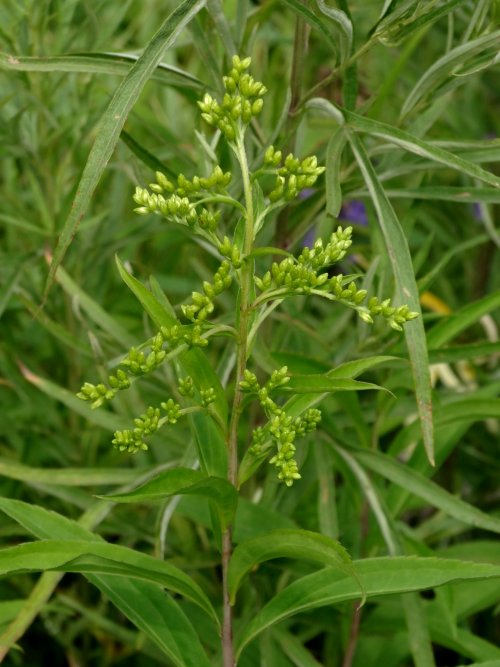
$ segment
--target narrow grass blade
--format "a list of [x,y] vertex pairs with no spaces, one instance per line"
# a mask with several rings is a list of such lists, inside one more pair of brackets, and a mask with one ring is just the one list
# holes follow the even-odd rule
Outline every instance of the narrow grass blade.
[[422,76],[408,95],[401,111],[401,116],[405,116],[427,95],[431,93],[439,87],[446,79],[453,76],[454,70],[461,67],[472,58],[488,49],[498,49],[498,44],[500,40],[500,29],[496,31],[484,34],[476,39],[457,46],[435,62]]
[[[361,140],[354,134],[348,133],[349,141],[373,201],[395,277],[398,300],[402,303],[407,303],[411,310],[421,313],[418,289],[416,283],[407,241],[398,219],[379,181]],[[405,325],[405,332],[413,373],[417,404],[425,449],[430,462],[434,463],[434,443],[432,413],[431,386],[427,349],[424,326],[421,317]]]
[[[16,71],[28,71],[89,73],[125,76],[129,73],[131,66],[137,61],[139,56],[133,54],[103,53],[76,54],[65,56],[39,57],[31,57],[15,56],[0,52],[0,69],[4,69]],[[179,84],[185,85],[199,89],[203,88],[203,83],[193,75],[179,68],[159,62],[151,78],[169,85]]]
[[433,507],[438,508],[457,519],[469,525],[500,533],[500,518],[485,513],[455,496],[411,468],[401,463],[390,456],[379,452],[357,448],[349,448],[353,455],[361,464],[409,492],[423,499]]
[[[495,203],[500,203],[500,190],[496,190],[491,188],[469,187],[443,186],[422,186],[418,188],[386,188],[386,195],[390,198],[417,199],[436,201],[452,201],[460,203],[474,203],[478,202]],[[355,191],[348,194],[353,197],[360,196],[362,191]]]
[[353,27],[350,19],[344,11],[330,7],[322,0],[316,0],[316,4],[321,12],[328,17],[330,23],[333,25],[338,36],[339,61],[341,63],[348,59],[351,53],[353,41]]
[[0,475],[12,479],[22,481],[28,484],[50,484],[62,486],[74,486],[78,487],[89,486],[111,486],[132,483],[141,473],[140,469],[127,468],[123,469],[115,468],[35,468],[4,459],[0,459]]
[[128,115],[150,77],[159,63],[166,49],[173,44],[181,31],[193,17],[205,5],[205,0],[184,0],[163,23],[151,40],[140,57],[119,86],[110,104],[102,117],[97,135],[85,166],[70,213],[64,225],[55,249],[46,284],[44,298],[46,298],[55,278],[55,273],[75,235],[88,207],[90,200],[102,174],[115,148]]
[[103,410],[97,411],[90,408],[88,404],[78,399],[74,393],[34,373],[21,363],[19,363],[20,369],[25,379],[50,397],[62,403],[68,407],[73,411],[85,417],[88,421],[111,431],[121,430],[127,427],[127,421],[115,414]]
[[70,297],[74,298],[91,319],[104,331],[126,348],[129,348],[137,344],[137,340],[122,326],[101,306],[86,292],[78,285],[75,282],[63,268],[59,267],[55,275],[56,281]]
[[331,30],[327,21],[318,17],[303,3],[298,0],[282,0],[282,3],[286,5],[302,18],[310,25],[321,33],[335,54],[339,54],[339,45],[336,34]]
[[366,133],[372,136],[378,136],[420,157],[424,157],[479,180],[495,188],[500,188],[500,178],[475,164],[471,161],[454,154],[430,142],[421,139],[407,132],[382,122],[369,119],[347,110],[334,107],[334,111],[329,113],[336,118],[336,114],[341,113],[349,127],[358,132]]
[[338,217],[342,204],[342,193],[340,179],[340,171],[342,154],[346,141],[345,134],[340,127],[337,131],[332,134],[327,146],[325,163],[326,169],[325,179],[326,197],[326,208],[328,213],[334,217]]
[[479,321],[481,317],[500,308],[500,290],[497,290],[479,300],[465,306],[434,326],[428,333],[428,337],[429,347],[438,348],[454,338],[460,333],[472,325]]

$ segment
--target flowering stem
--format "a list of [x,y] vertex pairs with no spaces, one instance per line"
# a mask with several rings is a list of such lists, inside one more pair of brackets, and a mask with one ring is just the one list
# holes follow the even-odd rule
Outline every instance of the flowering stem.
[[[240,388],[240,383],[243,379],[248,355],[248,343],[251,308],[250,303],[254,263],[251,257],[254,237],[254,220],[252,190],[248,165],[242,131],[236,136],[235,151],[241,170],[245,201],[245,231],[243,247],[243,262],[240,272],[240,286],[239,309],[237,316],[237,350],[235,388],[227,441],[228,453],[228,467],[227,476],[232,485],[237,486],[238,454],[238,426],[242,408],[243,393]],[[234,667],[235,663],[232,634],[232,609],[230,603],[227,576],[229,563],[232,551],[232,530],[230,526],[223,534],[222,543],[223,595],[223,615],[222,638],[223,667]]]

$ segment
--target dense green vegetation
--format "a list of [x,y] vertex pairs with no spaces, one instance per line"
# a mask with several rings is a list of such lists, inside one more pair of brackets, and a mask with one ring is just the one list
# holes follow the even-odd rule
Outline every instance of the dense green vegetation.
[[[240,666],[439,667],[500,665],[498,610],[500,600],[499,421],[500,234],[498,230],[500,127],[497,52],[500,39],[500,7],[496,0],[337,0],[133,2],[7,0],[0,5],[1,152],[0,267],[0,511],[0,661],[7,665],[230,666],[233,650]],[[275,263],[304,253],[320,237],[332,256],[319,267],[332,291],[353,281],[370,295],[362,302],[346,292],[341,303],[299,291],[278,304],[264,296],[282,285],[253,283]],[[233,55],[252,58],[249,73],[268,90],[246,120],[246,141],[218,134],[202,96],[223,97],[222,77],[234,66]],[[186,226],[150,213],[158,205],[141,188],[165,195],[178,176],[208,178],[219,164],[222,175],[202,186],[224,201],[206,203],[210,215],[221,209],[216,235],[210,218]],[[76,396],[85,382],[98,384],[137,361],[130,348],[178,345],[171,327],[180,324],[190,350],[153,369],[96,410]],[[177,402],[186,417],[147,438],[147,448],[133,455],[116,449],[138,416],[166,401],[167,422],[177,420]],[[284,443],[273,435],[273,451],[252,434],[283,407],[300,433],[290,469],[272,458]],[[244,369],[242,335],[256,323],[237,309],[260,297],[261,327],[248,346],[254,381],[276,393],[268,404]],[[369,296],[419,314],[368,318]],[[267,212],[254,252],[248,233],[248,218]],[[220,626],[230,613],[222,582],[232,598],[234,647]],[[216,308],[199,319],[201,299],[191,294],[202,290]],[[352,246],[334,255],[346,238],[331,234],[352,225]],[[202,348],[192,329],[197,320],[210,344]],[[219,270],[224,256],[233,274],[231,286]],[[235,400],[243,376],[246,390]],[[301,166],[284,159],[293,152]]]

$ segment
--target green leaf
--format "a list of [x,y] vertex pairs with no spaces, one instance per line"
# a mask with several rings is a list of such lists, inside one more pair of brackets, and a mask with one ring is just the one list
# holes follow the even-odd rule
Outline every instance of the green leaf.
[[434,350],[429,350],[429,358],[431,364],[438,363],[447,363],[465,359],[472,359],[479,358],[484,356],[493,358],[500,353],[500,341],[498,342],[489,342],[475,343],[467,345],[455,346]]
[[[139,56],[133,54],[97,53],[80,54],[46,57],[33,57],[15,56],[0,52],[0,68],[15,71],[71,72],[80,73],[89,73],[125,76],[130,72],[130,66],[137,62]],[[202,89],[204,84],[193,75],[177,67],[159,62],[150,79],[159,81],[167,85],[179,85]]]
[[137,340],[122,326],[101,306],[80,287],[75,282],[63,268],[59,267],[55,275],[55,280],[69,296],[76,300],[83,311],[104,331],[126,348],[129,348],[137,344]]
[[232,523],[238,502],[238,494],[234,486],[225,479],[216,477],[208,477],[203,472],[187,468],[177,468],[166,470],[144,484],[129,492],[102,496],[104,499],[120,503],[146,502],[162,500],[173,495],[200,495],[215,503],[219,510],[222,523],[225,529]]
[[[177,667],[210,667],[197,635],[192,626],[178,605],[156,584],[117,576],[88,574],[87,579],[98,588],[148,637],[153,640]],[[56,513],[24,502],[0,497],[0,509],[42,540],[84,540],[86,544],[104,543],[100,537],[78,523]],[[56,573],[46,573],[43,591],[49,597],[57,582],[51,579],[60,576]]]
[[137,578],[155,583],[192,601],[199,606],[218,624],[218,618],[210,602],[202,590],[194,580],[178,568],[168,563],[125,547],[98,541],[52,540],[43,540],[6,548],[0,550],[0,574],[10,575],[23,571],[36,571],[55,570],[71,572],[106,574]]
[[500,307],[500,290],[497,290],[480,299],[463,307],[451,315],[444,318],[429,331],[428,336],[429,347],[438,348],[457,336],[460,333],[472,325],[479,321],[481,317]]
[[280,0],[297,14],[312,27],[317,29],[325,39],[335,54],[339,53],[338,31],[332,32],[328,23],[317,16],[301,2],[298,0]]
[[119,139],[121,131],[132,108],[160,62],[165,50],[173,44],[184,27],[205,4],[205,0],[184,0],[165,20],[116,90],[112,100],[102,117],[97,134],[82,175],[70,213],[64,225],[55,249],[46,284],[45,298],[52,285],[58,266],[60,265],[86,211],[94,191]]
[[341,160],[344,147],[346,142],[346,138],[342,128],[338,128],[331,136],[327,146],[325,162],[326,171],[325,176],[326,202],[326,209],[329,214],[336,218],[340,212],[342,204],[342,193],[340,179]]
[[26,380],[35,386],[50,397],[62,403],[78,414],[84,417],[89,421],[108,430],[113,431],[124,429],[128,427],[128,421],[124,418],[104,410],[98,411],[92,410],[87,403],[78,399],[74,393],[44,378],[35,374],[27,368],[23,364],[19,363],[21,371]]
[[359,448],[349,447],[349,450],[360,463],[409,492],[423,499],[434,507],[438,508],[457,519],[469,525],[500,533],[500,519],[485,513],[453,495],[419,473],[389,456],[379,452]]
[[387,362],[403,362],[407,361],[397,357],[385,355],[379,355],[377,356],[367,357],[342,363],[338,366],[327,373],[328,378],[355,378],[365,371]]
[[[399,303],[407,303],[411,310],[421,314],[418,289],[416,284],[411,257],[406,238],[399,221],[379,181],[362,143],[356,135],[348,133],[350,143],[374,204],[395,278]],[[415,388],[417,404],[423,436],[424,445],[430,462],[434,462],[434,442],[432,412],[431,387],[427,348],[422,316],[406,324],[404,329],[410,357]]]
[[[347,124],[353,130],[382,138],[412,153],[439,163],[486,183],[496,188],[500,188],[500,178],[475,164],[432,143],[421,139],[409,133],[385,123],[366,118],[348,110],[335,108],[335,113],[341,112]],[[333,113],[329,114],[336,117]],[[371,193],[370,187],[367,188]]]
[[29,484],[50,484],[64,486],[79,486],[119,485],[133,482],[145,469],[127,468],[37,468],[24,465],[5,459],[0,459],[0,475],[12,479],[20,480]]
[[[500,203],[500,191],[490,188],[446,186],[423,186],[416,188],[385,188],[386,195],[390,198],[401,198],[443,201],[450,201],[468,204],[477,202],[496,203]],[[361,191],[357,190],[349,193],[350,196],[355,197],[361,195]]]
[[353,27],[350,19],[344,11],[330,7],[322,0],[315,0],[320,11],[328,18],[331,23],[335,27],[335,31],[338,37],[339,64],[347,60],[351,53],[353,41]]
[[[500,578],[500,566],[435,558],[401,557],[389,557],[359,560],[353,563],[368,598],[404,593],[432,588],[458,581],[471,581],[494,578]],[[298,613],[359,598],[360,592],[355,581],[340,571],[332,568],[327,568],[300,579],[278,593],[253,619],[245,628],[237,642],[237,655],[239,656],[246,645],[263,631],[285,619]]]
[[405,116],[426,96],[434,92],[461,67],[470,59],[490,48],[497,51],[500,38],[500,29],[496,31],[484,34],[474,40],[459,45],[434,62],[432,66],[428,68],[406,97],[405,102],[401,111],[401,116]]
[[88,575],[88,579],[97,586],[106,597],[149,638],[155,642],[176,667],[212,667],[210,662],[191,623],[179,605],[158,586],[147,582],[136,581],[120,577]]
[[356,575],[349,555],[339,542],[321,534],[303,530],[291,530],[284,529],[273,531],[245,541],[239,544],[234,551],[230,561],[228,573],[228,585],[232,605],[235,601],[236,594],[245,575],[257,565],[268,560],[284,557],[310,561],[324,565],[339,568],[355,579]]
[[280,391],[287,392],[292,392],[296,394],[330,393],[346,391],[375,390],[384,390],[384,388],[372,383],[362,382],[351,379],[337,378],[332,378],[326,375],[298,375],[292,376],[287,384],[279,388]]

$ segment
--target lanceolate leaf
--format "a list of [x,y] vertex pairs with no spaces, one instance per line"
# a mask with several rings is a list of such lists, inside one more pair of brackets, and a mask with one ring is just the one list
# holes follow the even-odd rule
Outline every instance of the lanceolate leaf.
[[[138,56],[131,54],[94,53],[47,57],[31,57],[15,56],[0,52],[0,68],[19,71],[70,72],[81,73],[107,74],[125,76],[130,72],[130,67],[138,60]],[[191,74],[179,68],[163,63],[159,63],[151,78],[171,85],[180,84],[202,89],[203,83]]]
[[130,71],[120,84],[110,104],[102,117],[98,132],[83,172],[70,213],[63,227],[51,264],[45,290],[45,297],[52,285],[56,273],[87,209],[94,191],[119,139],[121,131],[131,110],[138,98],[146,83],[151,77],[160,62],[165,50],[173,44],[181,31],[204,5],[206,0],[184,0],[162,24]]
[[332,393],[346,391],[375,390],[383,390],[383,387],[372,383],[363,382],[351,379],[337,378],[331,378],[327,375],[296,375],[290,378],[289,382],[279,389],[285,392],[290,392],[297,394]]
[[346,122],[353,130],[382,138],[412,153],[439,163],[486,183],[496,188],[500,188],[500,178],[492,173],[471,162],[427,141],[421,139],[407,132],[387,124],[364,117],[343,108],[342,113]]
[[336,35],[331,31],[328,21],[317,16],[299,0],[282,0],[282,2],[295,12],[314,28],[324,37],[334,53],[337,53],[339,49]]
[[212,667],[210,663],[193,626],[179,605],[158,586],[147,582],[130,580],[123,577],[118,577],[89,575],[88,579],[97,586],[106,597],[149,638],[155,642],[176,667]]
[[484,34],[474,40],[461,44],[447,53],[436,61],[425,72],[416,84],[406,99],[401,112],[402,117],[407,115],[415,105],[427,95],[440,86],[444,80],[453,75],[455,69],[462,67],[468,60],[485,51],[492,48],[497,50],[500,39],[500,31],[496,31]]
[[162,500],[173,495],[199,495],[215,503],[220,513],[222,523],[225,528],[232,522],[236,510],[238,495],[234,486],[225,479],[216,477],[207,477],[205,473],[187,468],[176,468],[171,470],[166,470],[141,486],[128,493],[113,494],[105,496],[105,499],[120,503],[148,502]]
[[272,559],[285,557],[310,561],[339,568],[356,580],[356,574],[349,555],[339,542],[323,535],[305,530],[285,530],[276,530],[243,542],[236,547],[231,558],[228,575],[228,582],[232,604],[234,604],[237,591],[244,576],[258,564]]
[[[458,581],[473,581],[492,578],[500,579],[500,566],[487,564],[435,558],[401,557],[390,557],[360,560],[353,563],[368,598],[423,590]],[[266,629],[295,614],[317,608],[360,598],[360,592],[356,582],[352,578],[338,570],[331,568],[328,568],[302,578],[278,593],[256,616],[245,628],[237,642],[238,656],[248,643]]]
[[[98,588],[148,637],[157,644],[169,659],[178,667],[210,667],[197,635],[192,626],[179,607],[157,584],[121,577],[106,575],[87,574],[87,579]],[[56,513],[24,502],[0,497],[0,508],[11,517],[40,539],[75,540],[83,540],[89,543],[104,543],[100,537],[78,523]],[[55,586],[48,580],[45,592],[48,596]]]
[[470,326],[478,322],[481,317],[500,308],[500,290],[496,290],[479,300],[466,305],[458,311],[447,317],[433,327],[429,332],[428,336],[429,346],[434,348],[438,348],[451,340]]
[[[361,140],[354,133],[348,133],[349,140],[359,166],[373,201],[395,277],[398,299],[402,303],[407,303],[412,311],[421,313],[418,290],[406,238],[396,215],[379,181]],[[434,443],[430,376],[425,332],[421,316],[415,320],[405,325],[405,333],[411,362],[416,394],[417,404],[426,452],[431,464],[434,460]]]
[[218,618],[210,602],[196,582],[178,568],[168,563],[128,548],[99,541],[51,540],[42,540],[0,550],[0,574],[11,574],[23,571],[34,571],[57,570],[69,572],[91,573],[135,578],[152,582],[189,599],[202,608],[218,625]]
[[416,471],[385,454],[371,450],[356,448],[348,448],[361,464],[408,491],[424,499],[432,506],[438,508],[459,520],[471,525],[495,532],[500,534],[500,519],[481,511],[448,492]]

